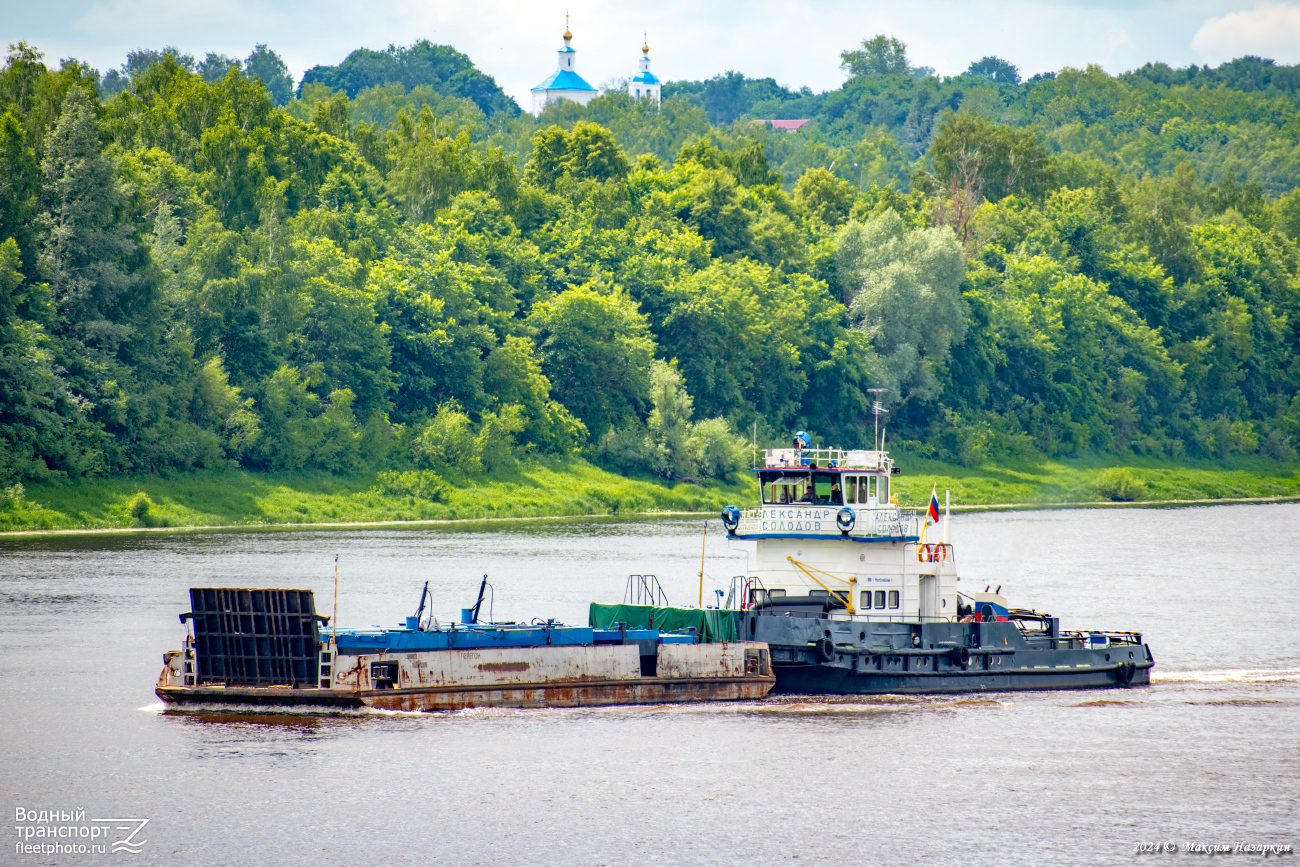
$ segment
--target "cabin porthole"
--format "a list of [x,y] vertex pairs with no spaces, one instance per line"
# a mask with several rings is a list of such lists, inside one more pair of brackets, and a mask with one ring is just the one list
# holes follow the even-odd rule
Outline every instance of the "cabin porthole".
[[860,633],[859,638],[860,642],[865,640],[865,631],[861,632]]
[[1128,655],[1130,659],[1133,659],[1134,658],[1134,654],[1131,650]]
[[1106,661],[1110,661],[1111,659],[1111,657],[1109,653],[1105,655],[1105,659]]

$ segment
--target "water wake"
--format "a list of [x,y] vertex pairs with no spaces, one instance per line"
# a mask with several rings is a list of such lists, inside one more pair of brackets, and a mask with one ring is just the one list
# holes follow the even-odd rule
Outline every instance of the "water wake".
[[1153,683],[1194,683],[1213,684],[1234,683],[1251,684],[1300,682],[1300,669],[1212,669],[1210,670],[1175,671],[1153,671],[1151,678]]

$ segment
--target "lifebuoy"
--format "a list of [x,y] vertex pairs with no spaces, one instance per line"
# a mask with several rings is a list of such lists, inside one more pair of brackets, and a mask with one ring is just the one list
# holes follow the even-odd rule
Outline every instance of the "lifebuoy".
[[933,557],[934,555],[935,562],[943,562],[947,556],[947,544],[939,544],[934,546]]

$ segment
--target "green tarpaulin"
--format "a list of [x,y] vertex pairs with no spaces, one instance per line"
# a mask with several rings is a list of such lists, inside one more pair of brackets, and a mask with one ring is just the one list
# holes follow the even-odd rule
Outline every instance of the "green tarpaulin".
[[594,628],[608,628],[617,623],[622,623],[631,628],[653,628],[665,632],[678,632],[692,627],[696,629],[701,642],[737,641],[738,637],[733,612],[714,609],[689,609],[632,605],[590,603],[589,625]]

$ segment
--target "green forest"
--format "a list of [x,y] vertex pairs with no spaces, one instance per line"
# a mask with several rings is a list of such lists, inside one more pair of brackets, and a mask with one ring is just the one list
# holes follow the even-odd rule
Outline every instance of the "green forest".
[[[145,476],[174,479],[199,471],[363,477],[381,493],[434,503],[456,484],[524,462],[555,460],[674,483],[740,485],[752,451],[806,429],[824,446],[870,443],[873,391],[880,388],[888,448],[946,466],[1127,457],[1173,462],[1296,459],[1300,431],[1300,69],[1249,56],[1214,68],[1153,65],[1115,76],[1093,66],[1023,79],[1011,63],[987,56],[952,78],[910,65],[904,44],[880,35],[842,53],[843,87],[820,95],[737,73],[665,84],[662,106],[612,89],[583,106],[561,102],[534,119],[454,48],[427,43],[354,52],[338,65],[313,67],[296,84],[278,54],[261,44],[246,59],[142,49],[105,74],[72,59],[53,66],[28,43],[11,44],[0,79],[0,483],[7,504],[22,500],[22,484],[69,485]],[[808,119],[798,131],[774,130],[768,119]]]

